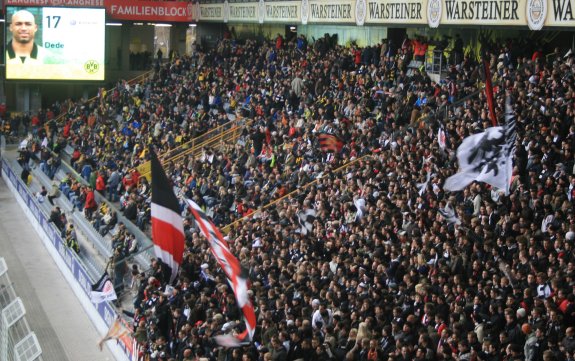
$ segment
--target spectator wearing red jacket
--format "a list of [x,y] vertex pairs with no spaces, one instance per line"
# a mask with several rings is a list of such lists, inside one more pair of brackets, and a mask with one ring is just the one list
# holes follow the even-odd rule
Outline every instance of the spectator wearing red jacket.
[[358,68],[361,64],[361,50],[360,50],[356,48],[356,49],[353,50],[354,62],[354,63]]
[[70,161],[71,166],[74,167],[75,163],[78,161],[81,156],[80,150],[77,148],[75,148],[72,154]]
[[64,138],[68,138],[70,135],[71,126],[71,122],[69,120],[65,125],[63,129],[62,134]]
[[31,119],[32,131],[34,135],[36,135],[38,131],[38,130],[41,126],[42,125],[38,115],[34,115]]
[[414,50],[414,59],[418,61],[424,61],[426,53],[427,53],[428,45],[422,38],[419,37],[414,40],[412,40],[412,42]]
[[87,187],[86,192],[86,198],[84,206],[84,210],[86,218],[90,220],[91,220],[94,211],[97,210],[98,205],[95,199],[95,195],[93,190],[91,187]]
[[141,176],[141,175],[137,169],[133,169],[131,172],[131,176],[135,186],[139,184],[139,180]]
[[131,174],[126,174],[122,180],[122,183],[125,190],[127,190],[133,186],[136,185],[136,182]]
[[106,181],[104,178],[104,173],[99,171],[97,175],[95,189],[103,196],[105,196],[106,188]]

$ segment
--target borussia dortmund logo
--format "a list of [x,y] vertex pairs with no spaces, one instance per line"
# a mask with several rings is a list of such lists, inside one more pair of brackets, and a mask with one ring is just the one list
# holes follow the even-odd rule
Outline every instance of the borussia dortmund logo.
[[97,61],[93,60],[89,60],[84,64],[84,68],[86,72],[90,74],[94,74],[97,73],[100,67],[99,63]]

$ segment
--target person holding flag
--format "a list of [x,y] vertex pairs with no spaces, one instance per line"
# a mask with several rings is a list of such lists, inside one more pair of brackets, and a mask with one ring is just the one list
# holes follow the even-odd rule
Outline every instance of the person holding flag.
[[238,260],[231,252],[229,246],[219,230],[196,203],[188,198],[187,204],[201,232],[207,240],[212,254],[218,262],[224,272],[233,291],[238,305],[243,315],[246,327],[245,331],[237,335],[229,334],[216,336],[215,339],[219,345],[227,347],[239,347],[251,341],[253,338],[256,327],[256,318],[254,308],[248,294],[248,279],[247,270],[243,269]]
[[[180,265],[182,264],[185,238],[182,218],[179,212],[179,203],[173,191],[170,187],[170,183],[154,151],[150,148],[152,181],[152,229],[155,255],[172,270],[170,280],[173,285]],[[246,329],[242,334],[235,336],[231,334],[216,336],[216,342],[222,346],[231,347],[239,347],[253,338],[256,326],[256,319],[254,309],[248,295],[248,281],[247,272],[243,270],[238,260],[231,252],[227,243],[220,232],[198,205],[191,200],[187,200],[188,205],[202,233],[209,242],[211,251],[226,275],[236,297],[236,300],[245,320]],[[152,266],[162,265],[156,259]]]

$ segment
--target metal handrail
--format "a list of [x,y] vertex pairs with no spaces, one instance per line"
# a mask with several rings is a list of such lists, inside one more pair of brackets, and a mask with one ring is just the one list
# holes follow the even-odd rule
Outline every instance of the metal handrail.
[[212,134],[216,134],[226,128],[230,126],[239,121],[239,119],[234,119],[208,131],[207,132],[196,137],[190,140],[185,143],[178,146],[160,155],[160,158],[164,158],[164,159],[177,156],[179,153],[172,156],[172,153],[176,153],[180,151],[185,151],[186,149],[193,148],[198,141],[199,143],[201,138],[210,138]]
[[[227,141],[234,138],[238,130],[242,127],[237,126],[229,129],[218,135],[208,139],[196,145],[192,148],[177,155],[170,158],[168,158],[163,161],[164,163],[173,162],[178,160],[198,150],[206,147],[210,147],[212,145],[221,141]],[[231,136],[228,138],[226,137]]]
[[[204,148],[210,147],[219,142],[226,141],[234,141],[239,137],[240,131],[243,127],[251,125],[251,120],[246,123],[246,124],[229,129],[218,135],[206,140],[199,144],[193,145],[192,148],[187,149],[180,153],[170,158],[160,160],[163,165],[177,161]],[[138,170],[141,176],[147,177],[151,172],[150,163],[149,161],[137,167]]]
[[72,217],[74,218],[75,222],[85,235],[87,235],[90,240],[92,240],[92,245],[97,249],[99,254],[104,257],[104,261],[108,259],[112,256],[113,252],[110,244],[104,240],[104,238],[94,229],[92,225],[88,223],[85,217],[77,212],[73,212]]
[[[104,258],[103,263],[113,254],[109,243],[88,223],[86,219],[77,212],[71,212],[73,206],[66,197],[58,197],[60,200],[60,206],[69,213],[73,219],[73,223],[76,227],[76,231],[82,233],[85,238],[89,241],[98,254]],[[97,278],[104,270],[104,269],[96,260],[87,253],[83,253],[81,256],[85,266],[89,266],[91,268],[89,269],[85,267],[86,270],[91,270],[90,274]],[[33,172],[35,179],[42,185],[49,188],[52,181],[40,170],[37,167]],[[45,214],[51,211],[47,201],[38,205],[38,207],[42,207]],[[34,192],[34,185],[30,185],[27,190]]]
[[[150,259],[154,256],[147,254],[153,247],[153,243],[150,238],[128,219],[124,217],[123,213],[118,210],[113,203],[109,201],[97,191],[94,191],[98,204],[106,203],[107,207],[115,212],[118,218],[118,223],[123,223],[126,227],[135,237],[142,251],[130,255],[124,258],[124,261],[134,260],[142,266],[148,267],[150,264]],[[77,173],[75,169],[62,159],[62,167],[66,168],[66,172],[70,172],[73,176],[83,184],[88,186],[88,183]],[[104,248],[106,244],[104,239],[96,232],[94,232],[93,236],[100,237],[95,239],[102,240],[102,245]],[[101,255],[106,257],[106,255],[100,252]],[[90,238],[93,243],[94,239]],[[104,261],[108,259],[107,257]]]
[[[190,148],[183,149],[180,153],[171,156],[161,155],[160,160],[163,164],[175,161],[181,158],[202,148],[207,146],[216,140],[217,141],[221,140],[224,137],[230,134],[232,130],[237,130],[238,127],[234,127],[234,128],[226,130],[224,132],[207,139],[197,140],[195,139],[202,138],[206,137],[200,136],[195,138],[188,143],[192,143]],[[170,152],[173,153],[173,151]]]
[[[252,217],[266,209],[267,209],[284,200],[284,199],[288,199],[318,182],[318,178],[315,179],[287,194],[261,207],[250,214],[242,217],[227,225],[221,228],[224,233],[229,233],[230,230],[238,224]],[[344,170],[348,167],[360,161],[372,156],[371,154],[367,154],[363,156],[350,161],[336,169],[331,172],[334,173]]]
[[[148,76],[152,73],[154,72],[154,70],[150,70],[140,75],[139,75],[134,78],[127,81],[127,83],[131,85],[131,84],[135,83],[141,79],[139,78],[143,79]],[[54,120],[57,124],[58,123],[67,115],[67,112],[63,112],[57,116]],[[98,99],[98,95],[97,95],[90,98],[85,101],[85,104],[88,104]],[[111,91],[115,88],[111,88],[105,91],[109,92]]]
[[[239,125],[238,125],[229,129],[222,131],[223,127],[235,122],[238,122],[238,120],[234,120],[229,122],[206,133],[195,138],[188,143],[192,143],[192,147],[182,153],[180,153],[168,158],[164,157],[164,162],[171,162],[176,160],[198,149],[206,146],[211,142],[219,140],[224,137],[232,133],[232,131],[239,130],[243,126]],[[212,137],[207,137],[216,131],[220,131],[221,133]],[[244,126],[248,126],[252,121],[248,121]],[[208,139],[202,139],[206,137]]]
[[[152,244],[150,238],[129,220],[123,216],[123,213],[112,203],[98,192],[94,190],[98,204],[105,203],[109,209],[111,209],[117,214],[118,218],[118,223],[124,223],[130,232],[135,235],[137,240],[142,243],[139,245],[146,246]],[[65,168],[65,171],[70,173],[74,176],[76,180],[80,181],[83,185],[89,185],[89,183],[71,166],[64,160],[62,159],[61,167]]]
[[[74,252],[71,252],[72,257],[74,257],[82,266],[86,270],[90,269],[95,270],[92,266],[87,264],[82,257]],[[49,219],[49,214],[47,214],[44,208],[40,207],[40,205],[34,197],[31,197],[31,199],[35,204],[36,208],[43,213],[46,219]],[[13,170],[18,170],[20,173],[22,169],[20,166],[15,160],[11,159],[9,163]],[[52,223],[49,223],[49,227],[53,229],[58,234],[60,234],[60,230]],[[100,275],[96,274],[97,275],[90,274],[90,276],[95,277],[89,281],[93,282],[96,281]],[[31,190],[27,185],[26,189],[29,193]],[[22,182],[21,179],[17,181]]]

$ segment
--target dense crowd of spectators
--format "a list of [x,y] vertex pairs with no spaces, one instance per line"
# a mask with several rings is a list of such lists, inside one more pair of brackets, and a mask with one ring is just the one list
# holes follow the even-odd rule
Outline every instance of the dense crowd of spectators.
[[[233,349],[217,347],[212,336],[243,330],[242,316],[224,276],[185,208],[186,249],[176,285],[166,288],[170,273],[161,260],[153,260],[151,274],[140,274],[134,314],[134,337],[151,360],[381,360],[573,360],[575,356],[574,160],[575,124],[574,86],[575,58],[556,49],[550,55],[516,40],[482,44],[491,61],[497,116],[502,122],[505,97],[512,96],[518,132],[511,193],[507,196],[483,183],[473,183],[462,192],[446,193],[441,186],[457,169],[455,150],[464,138],[491,126],[484,94],[479,91],[482,71],[474,57],[460,55],[441,82],[433,82],[423,70],[406,68],[423,39],[405,40],[400,46],[385,42],[372,48],[342,48],[329,36],[310,44],[301,36],[291,44],[279,39],[269,43],[222,41],[215,50],[181,57],[159,67],[154,77],[141,84],[120,83],[110,92],[101,92],[98,101],[68,107],[64,126],[49,136],[51,142],[70,145],[76,149],[71,161],[81,173],[86,164],[103,176],[103,195],[121,199],[123,211],[144,227],[149,217],[150,190],[147,181],[132,169],[147,159],[146,148],[151,143],[160,155],[231,119],[254,119],[235,143],[202,151],[200,155],[164,165],[177,194],[195,200],[221,227],[252,214],[229,228],[226,240],[249,274],[252,300],[259,321],[254,341],[246,347]],[[317,141],[320,133],[334,134],[344,143],[341,152],[324,152]],[[309,233],[303,230],[296,212],[315,209]],[[438,212],[449,203],[462,223],[448,223]],[[314,185],[261,211],[261,207],[310,183]],[[438,145],[437,131],[441,124],[447,135],[446,151]],[[332,171],[355,160],[341,171]]]

